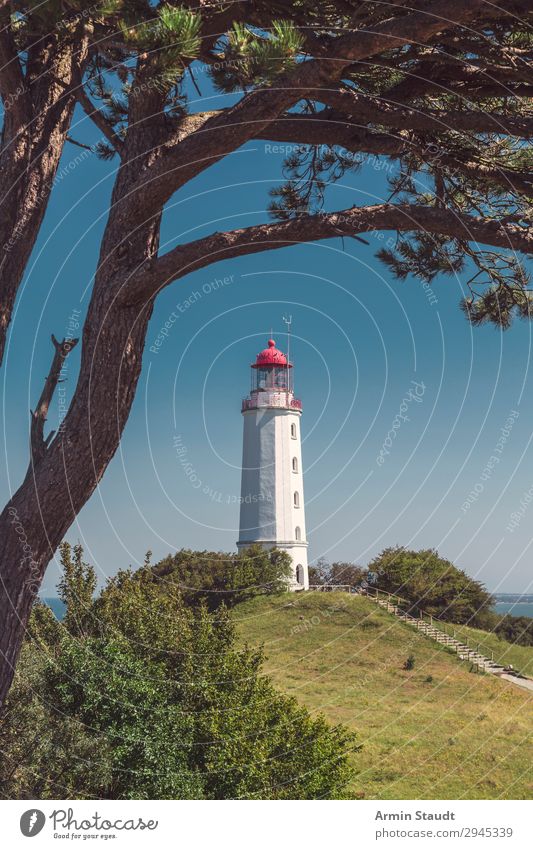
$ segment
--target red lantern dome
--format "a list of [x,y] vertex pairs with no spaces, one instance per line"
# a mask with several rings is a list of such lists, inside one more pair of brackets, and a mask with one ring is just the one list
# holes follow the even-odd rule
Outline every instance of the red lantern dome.
[[273,366],[278,366],[291,368],[293,365],[288,363],[285,354],[280,351],[276,348],[276,344],[273,339],[269,339],[267,348],[263,350],[257,355],[256,361],[251,367],[257,369],[259,368]]
[[301,410],[301,402],[293,397],[293,388],[292,371],[293,367],[286,354],[276,348],[276,342],[272,339],[268,339],[268,346],[257,355],[255,362],[251,364],[251,384],[250,397],[243,400],[242,408],[243,412],[261,407],[268,408],[283,408]]

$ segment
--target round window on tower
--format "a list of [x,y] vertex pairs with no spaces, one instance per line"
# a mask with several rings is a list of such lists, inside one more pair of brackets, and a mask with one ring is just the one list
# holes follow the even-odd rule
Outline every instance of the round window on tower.
[[292,462],[292,471],[296,473],[298,472],[298,459],[295,457],[293,457]]
[[298,541],[302,540],[301,539],[301,530],[299,526],[298,525],[295,529],[295,539]]
[[299,508],[300,504],[299,494],[298,492],[294,492],[293,502],[295,508]]
[[296,425],[295,423],[291,423],[291,436],[294,440],[295,439],[297,438]]

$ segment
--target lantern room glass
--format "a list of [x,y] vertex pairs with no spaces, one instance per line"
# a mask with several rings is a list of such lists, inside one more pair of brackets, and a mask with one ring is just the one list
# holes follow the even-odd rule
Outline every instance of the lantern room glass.
[[290,368],[285,366],[262,366],[252,369],[252,391],[256,392],[267,391],[291,391]]

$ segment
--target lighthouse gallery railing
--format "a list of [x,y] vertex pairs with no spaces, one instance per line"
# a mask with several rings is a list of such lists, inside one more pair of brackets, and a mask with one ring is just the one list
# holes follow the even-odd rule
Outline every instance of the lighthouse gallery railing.
[[298,410],[302,410],[302,402],[297,399],[288,399],[283,395],[279,397],[272,396],[263,398],[245,398],[242,402],[242,411],[253,409],[274,407],[279,408],[289,408]]

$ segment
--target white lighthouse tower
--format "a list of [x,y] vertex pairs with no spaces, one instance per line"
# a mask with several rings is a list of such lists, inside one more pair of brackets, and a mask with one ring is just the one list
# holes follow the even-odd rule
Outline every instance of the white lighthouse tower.
[[302,403],[293,396],[292,365],[284,354],[276,348],[275,340],[269,339],[267,348],[258,354],[252,366],[251,394],[241,402],[244,421],[242,475],[239,539],[237,545],[239,549],[255,544],[287,551],[292,558],[293,573],[290,585],[291,590],[307,589],[309,585],[308,573],[300,429]]

